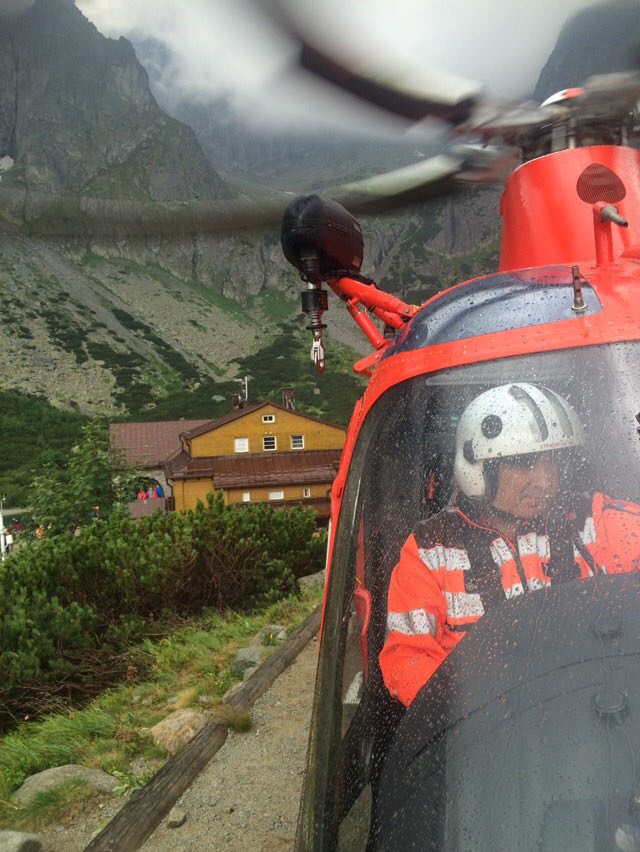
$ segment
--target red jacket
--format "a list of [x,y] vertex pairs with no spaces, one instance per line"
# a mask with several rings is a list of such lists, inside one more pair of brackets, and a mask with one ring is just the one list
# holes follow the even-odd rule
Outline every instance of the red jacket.
[[388,596],[386,639],[379,660],[385,683],[391,694],[407,706],[472,624],[500,601],[568,579],[587,578],[595,573],[620,573],[640,569],[640,506],[597,493],[585,500],[576,515],[565,516],[562,529],[524,527],[513,542],[473,519],[477,512],[470,501],[462,499],[419,525],[404,543],[399,561],[392,573]]

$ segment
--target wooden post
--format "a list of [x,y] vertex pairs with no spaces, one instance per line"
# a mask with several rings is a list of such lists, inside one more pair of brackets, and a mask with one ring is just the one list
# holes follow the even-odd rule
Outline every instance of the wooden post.
[[[210,719],[192,740],[167,762],[145,786],[135,793],[117,814],[87,846],[84,852],[133,852],[141,847],[175,803],[226,741],[227,729]],[[318,631],[320,623],[321,607],[317,607],[307,618],[263,664],[240,686],[233,693],[226,703],[237,709],[247,709],[270,688],[276,679],[293,661]]]

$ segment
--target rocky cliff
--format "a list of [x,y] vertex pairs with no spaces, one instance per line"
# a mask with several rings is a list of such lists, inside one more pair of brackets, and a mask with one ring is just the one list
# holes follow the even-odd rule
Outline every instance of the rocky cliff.
[[[324,392],[306,361],[307,341],[293,341],[303,357],[299,364],[280,341],[280,325],[298,313],[297,277],[282,258],[277,232],[239,237],[177,239],[152,237],[96,243],[89,237],[49,246],[24,238],[5,238],[0,249],[0,360],[11,367],[4,372],[6,386],[46,395],[57,405],[76,407],[85,412],[142,416],[208,416],[228,404],[223,398],[236,388],[232,380],[253,355],[274,376],[273,383],[316,383],[312,398],[320,413],[327,413]],[[150,90],[148,76],[127,40],[106,40],[69,0],[37,0],[26,15],[2,25],[0,44],[0,162],[14,165],[1,173],[0,208],[29,212],[41,197],[88,197],[98,207],[104,199],[136,202],[142,221],[150,205],[199,199],[222,201],[234,192],[221,178],[190,127],[162,112]],[[478,247],[495,243],[496,211],[489,213],[490,227],[473,222],[474,204],[459,199],[420,212],[367,222],[366,272],[383,277],[386,285],[420,302],[425,294],[463,275],[464,257],[469,273],[487,271],[495,258],[478,256]],[[333,370],[348,367],[339,344],[354,345],[360,354],[369,348],[340,308],[329,312]],[[313,187],[336,177],[338,141],[328,148],[317,142],[316,173],[305,158],[295,167],[302,182]],[[291,173],[306,142],[282,137],[267,142],[266,159],[278,159],[277,171]],[[207,124],[206,138],[209,157],[215,161],[217,135],[228,140],[218,150],[231,150],[243,124],[234,120],[221,128]],[[244,153],[244,178],[265,154],[256,137],[244,146],[240,137],[236,143]],[[362,153],[342,149],[341,160],[349,178],[363,169]],[[286,358],[290,375],[281,375],[272,359]],[[258,393],[273,393],[266,370]],[[249,190],[259,197],[271,197],[270,190]]]
[[[130,43],[122,38],[117,41],[104,38],[69,0],[37,0],[27,13],[13,21],[4,21],[0,36],[0,161],[13,162],[13,167],[3,172],[0,193],[1,207],[29,216],[44,197],[81,196],[99,205],[105,198],[117,203],[133,201],[139,204],[142,221],[147,206],[163,201],[226,200],[233,194],[205,156],[192,129],[162,112],[151,93],[147,73],[138,61]],[[150,238],[137,241],[121,240],[96,246],[83,239],[81,248],[146,264],[159,264],[184,281],[195,278],[220,291],[238,295],[220,263],[235,254],[241,275],[243,250],[228,242],[194,238],[183,242]],[[260,253],[255,275],[247,276],[253,294],[261,288],[268,263]]]
[[208,199],[228,198],[230,193],[201,150],[192,129],[163,114],[150,92],[147,73],[138,61],[130,43],[122,38],[117,41],[105,39],[69,0],[37,0],[27,13],[13,20],[4,20],[0,35],[0,157],[10,156],[16,164],[3,178],[3,186],[23,195],[73,193],[88,195],[110,194],[122,197],[160,201],[190,200],[195,194]]
[[[44,394],[60,406],[75,406],[86,412],[160,417],[213,415],[225,407],[237,374],[249,369],[262,376],[256,394],[274,393],[281,383],[305,383],[319,414],[332,392],[332,383],[316,380],[306,360],[307,340],[281,342],[281,327],[298,314],[297,277],[282,258],[277,231],[240,237],[174,239],[154,236],[97,243],[89,237],[53,246],[18,237],[4,238],[0,250],[0,353],[6,385]],[[37,0],[28,13],[0,29],[0,207],[29,211],[39,197],[88,196],[96,206],[105,198],[139,203],[140,217],[166,201],[186,203],[196,198],[221,202],[235,194],[273,198],[273,190],[264,186],[286,176],[286,186],[322,188],[337,180],[399,164],[400,148],[385,150],[374,144],[365,151],[316,142],[305,157],[305,139],[252,137],[226,107],[196,116],[188,103],[175,109],[182,118],[191,115],[200,138],[183,122],[170,117],[157,105],[146,72],[128,41],[105,39],[69,0]],[[496,269],[499,237],[498,188],[477,190],[395,216],[365,220],[366,255],[363,270],[410,302],[419,303],[445,286]],[[567,24],[538,84],[539,97],[582,79],[586,74],[615,69],[621,51],[629,56],[632,27],[628,15],[637,4],[620,0],[609,6],[609,26],[601,28],[600,6]],[[339,343],[368,352],[368,346],[339,307],[328,314],[331,370],[347,368]]]
[[628,70],[639,67],[640,61],[640,4],[635,0],[612,0],[595,4],[569,19],[560,33],[555,47],[541,72],[535,88],[534,99],[541,101],[564,88],[577,86],[589,76]]

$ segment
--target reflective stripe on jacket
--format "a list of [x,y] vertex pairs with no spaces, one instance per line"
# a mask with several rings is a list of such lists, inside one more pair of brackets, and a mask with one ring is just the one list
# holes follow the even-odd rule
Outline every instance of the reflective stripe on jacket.
[[541,530],[523,529],[514,542],[472,519],[473,505],[462,499],[455,505],[420,523],[404,544],[399,561],[392,573],[388,596],[386,639],[379,660],[385,683],[391,694],[407,706],[472,624],[500,601],[568,579],[587,578],[595,573],[620,573],[640,569],[640,507],[636,504],[610,499],[599,492],[582,502],[581,510],[564,522],[564,526]]

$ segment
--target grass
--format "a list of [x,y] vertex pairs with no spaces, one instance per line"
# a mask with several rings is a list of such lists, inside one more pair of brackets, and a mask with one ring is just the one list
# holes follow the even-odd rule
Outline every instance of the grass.
[[292,299],[282,292],[269,291],[265,291],[258,296],[254,297],[251,301],[252,308],[256,303],[261,306],[263,314],[272,322],[277,324],[290,320],[293,316],[301,314],[299,300]]
[[0,740],[0,829],[37,830],[49,822],[59,822],[90,795],[84,784],[65,785],[21,808],[11,802],[11,794],[30,775],[51,767],[72,763],[103,769],[119,779],[118,792],[129,793],[143,782],[131,772],[131,762],[138,757],[155,766],[167,759],[167,754],[153,743],[146,730],[176,710],[188,707],[207,708],[199,699],[204,695],[211,704],[215,718],[235,730],[244,731],[250,728],[249,714],[221,705],[222,696],[237,680],[230,667],[238,648],[248,644],[256,633],[267,624],[280,623],[291,628],[298,625],[320,602],[321,591],[303,591],[301,597],[291,597],[256,613],[211,612],[160,640],[146,639],[142,647],[152,658],[149,678],[142,682],[123,684],[107,691],[84,708],[57,713],[39,722],[25,723]]
[[241,304],[230,298],[206,286],[195,280],[185,282],[184,287],[190,290],[206,302],[227,313],[233,317],[240,325],[247,326],[255,326],[259,327],[260,323],[252,317],[248,316],[246,311]]
[[37,831],[53,824],[58,823],[65,818],[69,819],[79,811],[87,800],[95,796],[94,790],[87,784],[80,780],[71,780],[52,789],[40,792],[25,807],[20,807],[6,803],[2,803],[2,807],[8,807],[12,813],[11,830]]

